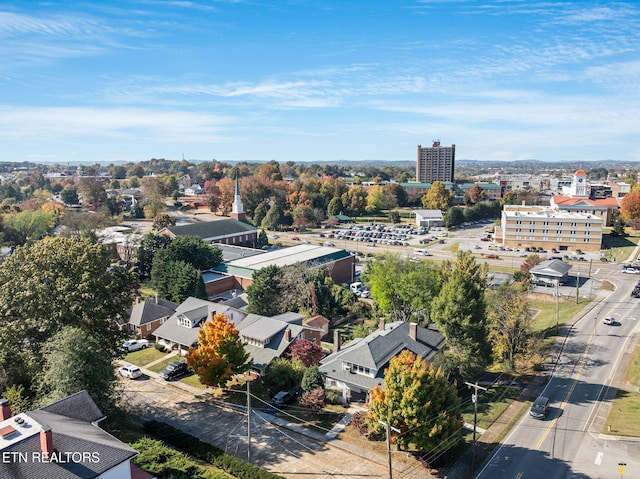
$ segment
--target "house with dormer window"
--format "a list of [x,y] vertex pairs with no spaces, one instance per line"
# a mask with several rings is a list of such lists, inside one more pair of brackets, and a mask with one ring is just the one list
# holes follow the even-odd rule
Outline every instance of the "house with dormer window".
[[381,319],[378,329],[364,338],[356,338],[342,348],[339,330],[334,339],[334,352],[323,359],[319,369],[325,378],[325,387],[336,391],[341,402],[346,403],[353,401],[367,402],[369,392],[376,386],[383,386],[385,370],[388,366],[391,359],[406,350],[429,361],[445,347],[445,337],[437,331],[420,327],[416,324],[399,321],[387,324]]
[[248,314],[235,308],[218,303],[215,303],[193,297],[189,297],[182,303],[178,305],[173,315],[160,326],[156,330],[154,334],[159,343],[171,348],[177,348],[182,351],[185,352],[197,343],[199,329],[201,325],[212,318],[214,314],[222,313],[227,317],[229,322],[233,323],[237,327]]
[[257,374],[262,375],[273,360],[284,355],[289,347],[298,339],[306,339],[320,344],[322,329],[302,324],[303,315],[289,312],[273,317],[268,317],[255,314],[250,314],[237,326],[246,351],[251,356],[252,364],[252,371]]

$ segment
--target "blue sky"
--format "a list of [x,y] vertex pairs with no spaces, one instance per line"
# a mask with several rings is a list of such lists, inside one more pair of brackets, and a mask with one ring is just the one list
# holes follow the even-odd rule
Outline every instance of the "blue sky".
[[27,1],[6,0],[0,4],[0,161],[71,162],[100,162],[141,161],[153,158],[232,161],[415,161],[417,144],[428,145],[436,138],[444,145],[456,144],[457,159],[566,161],[571,160],[640,161],[640,3],[635,1],[389,0],[233,0]]

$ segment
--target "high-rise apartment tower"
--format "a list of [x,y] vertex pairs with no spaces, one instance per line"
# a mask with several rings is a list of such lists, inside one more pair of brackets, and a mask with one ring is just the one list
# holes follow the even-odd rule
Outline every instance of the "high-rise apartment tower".
[[455,149],[455,143],[449,147],[444,147],[440,145],[440,141],[434,140],[432,147],[424,147],[418,145],[417,150],[416,181],[421,182],[445,181],[454,182]]

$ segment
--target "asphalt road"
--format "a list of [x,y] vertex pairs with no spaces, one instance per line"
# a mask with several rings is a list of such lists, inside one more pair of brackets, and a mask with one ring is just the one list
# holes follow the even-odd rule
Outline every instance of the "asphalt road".
[[[579,321],[570,333],[557,367],[542,394],[551,399],[551,408],[547,420],[539,421],[526,414],[502,443],[483,469],[476,475],[476,479],[504,478],[585,479],[589,478],[612,479],[622,477],[617,464],[624,462],[627,477],[640,477],[640,442],[600,433],[616,389],[610,387],[622,354],[629,346],[629,337],[640,329],[640,312],[638,299],[629,297],[636,280],[608,267],[598,272],[617,284],[617,289]],[[617,322],[613,325],[605,325],[601,320],[606,316],[613,316]]]
[[[177,388],[161,380],[145,376],[137,380],[120,380],[123,391],[122,403],[127,405],[131,412],[144,419],[156,419],[170,424],[220,448],[237,457],[247,460],[247,417],[245,408],[221,404],[211,400],[205,395],[195,395]],[[388,469],[384,456],[377,454],[374,461],[333,446],[327,442],[315,440],[269,422],[269,414],[259,410],[258,404],[251,420],[251,456],[253,464],[288,478],[333,478],[337,476],[347,478],[388,478]],[[430,476],[410,463],[400,461],[398,457],[393,463],[394,477],[400,479],[426,479]]]

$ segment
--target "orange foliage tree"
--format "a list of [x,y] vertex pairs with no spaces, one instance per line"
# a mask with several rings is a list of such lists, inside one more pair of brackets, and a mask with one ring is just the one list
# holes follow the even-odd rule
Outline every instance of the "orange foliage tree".
[[635,227],[640,223],[640,189],[633,187],[631,192],[624,196],[621,202],[620,214],[623,220]]
[[214,386],[224,386],[233,375],[242,373],[248,370],[251,365],[249,355],[245,350],[238,331],[223,313],[218,313],[213,316],[212,320],[205,323],[199,330],[198,347],[190,350],[186,357],[187,363],[199,377],[203,384]]

